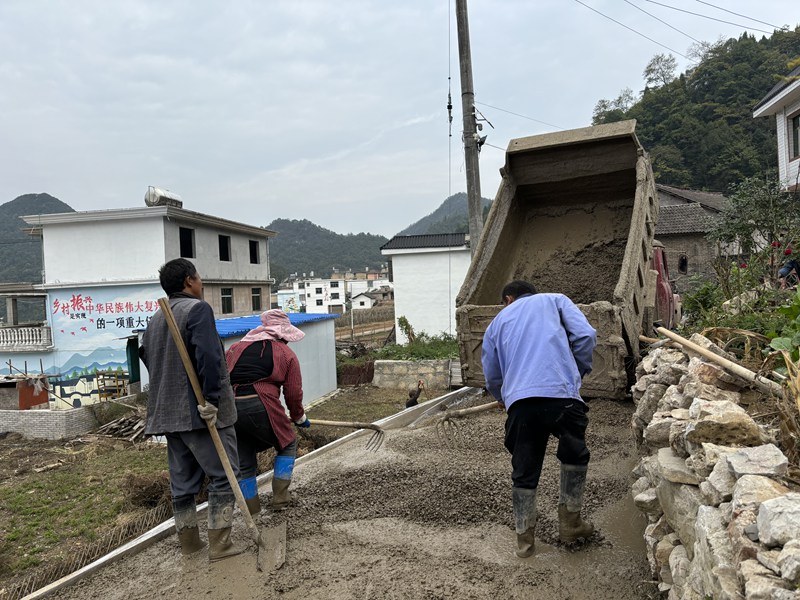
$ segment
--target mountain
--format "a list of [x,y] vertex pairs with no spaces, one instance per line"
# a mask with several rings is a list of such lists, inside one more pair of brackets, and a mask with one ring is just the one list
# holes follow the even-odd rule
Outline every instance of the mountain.
[[276,219],[266,227],[279,234],[270,240],[270,259],[272,276],[279,281],[291,273],[306,274],[310,276],[312,270],[317,277],[328,277],[334,268],[344,271],[348,269],[359,270],[369,269],[378,270],[387,259],[381,255],[380,247],[388,241],[386,237],[366,233],[350,234],[339,234],[319,226],[307,220]]
[[[753,109],[790,70],[789,63],[800,55],[800,26],[793,30],[775,31],[771,36],[758,38],[747,34],[706,46],[698,65],[676,77],[670,72],[654,87],[646,87],[639,98],[632,97],[630,90],[625,90],[616,101],[600,100],[595,109],[594,124],[633,118],[637,120],[636,134],[651,157],[656,180],[663,184],[701,190],[727,191],[730,187],[748,177],[765,174],[777,167],[776,127],[774,118],[753,118]],[[630,96],[635,102],[625,101]]]
[[[396,235],[414,235],[444,233],[468,233],[468,201],[466,193],[462,192],[448,197],[436,210],[401,231]],[[482,198],[484,219],[491,202],[488,198]]]
[[22,195],[0,206],[0,282],[18,282],[41,283],[42,259],[41,239],[32,237],[22,231],[26,224],[18,217],[27,215],[75,212],[69,205],[46,193]]

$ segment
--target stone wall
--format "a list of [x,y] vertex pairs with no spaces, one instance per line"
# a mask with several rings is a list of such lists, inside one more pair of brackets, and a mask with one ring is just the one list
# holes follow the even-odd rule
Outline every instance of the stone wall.
[[417,380],[423,380],[427,389],[447,389],[450,385],[450,360],[426,360],[412,361],[390,360],[377,360],[374,364],[374,372],[372,384],[382,388],[407,389],[416,385]]
[[[800,493],[792,492],[787,477],[788,461],[775,443],[775,432],[760,427],[740,405],[741,392],[747,383],[698,356],[676,349],[660,348],[651,352],[638,367],[638,380],[631,392],[637,408],[631,424],[643,456],[635,470],[634,503],[648,518],[645,539],[652,574],[659,582],[659,589],[669,600],[800,599]],[[691,340],[723,356],[724,352],[696,333]]]
[[91,409],[87,407],[82,407],[77,409],[50,411],[52,410],[0,410],[0,432],[16,432],[28,437],[54,440],[72,438],[91,431],[97,427],[97,422]]

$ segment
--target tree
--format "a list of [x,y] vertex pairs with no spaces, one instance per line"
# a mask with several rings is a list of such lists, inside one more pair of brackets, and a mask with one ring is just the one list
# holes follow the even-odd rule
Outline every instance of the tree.
[[595,125],[623,120],[626,118],[626,114],[637,101],[638,99],[631,88],[625,88],[620,93],[618,97],[612,100],[601,99],[596,105],[593,111],[592,125]]
[[675,74],[677,67],[677,61],[673,55],[669,54],[656,54],[648,63],[643,73],[643,76],[647,85],[653,87],[660,87],[668,84],[676,78]]
[[800,241],[800,215],[798,194],[783,191],[775,173],[771,172],[767,177],[755,176],[747,178],[733,187],[729,199],[729,204],[708,234],[709,239],[721,245],[738,245],[742,254],[749,255],[751,263],[756,262],[773,280],[786,255],[790,255],[796,250],[800,250],[797,245]]

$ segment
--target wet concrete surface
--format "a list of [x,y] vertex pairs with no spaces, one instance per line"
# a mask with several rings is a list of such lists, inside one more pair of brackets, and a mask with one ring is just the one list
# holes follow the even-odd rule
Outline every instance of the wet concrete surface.
[[[629,426],[633,405],[625,402],[592,399],[588,440],[592,454],[585,499],[585,514],[600,530],[585,544],[570,548],[559,544],[557,532],[558,465],[552,443],[539,486],[540,517],[537,526],[537,553],[529,559],[516,558],[511,502],[510,457],[502,445],[504,415],[500,411],[476,415],[462,421],[464,446],[447,449],[430,428],[391,430],[379,453],[365,453],[363,437],[299,466],[292,487],[295,503],[287,511],[273,515],[266,509],[261,518],[261,526],[286,519],[288,526],[287,564],[274,574],[256,572],[254,548],[241,518],[237,516],[234,537],[251,548],[247,554],[209,565],[205,551],[184,560],[174,535],[139,554],[110,565],[55,596],[66,599],[108,598],[112,599],[189,598],[385,599],[447,598],[608,599],[632,600],[656,597],[649,575],[642,537],[645,522],[633,505],[629,491],[635,452]],[[269,501],[269,486],[260,492],[265,503]]]

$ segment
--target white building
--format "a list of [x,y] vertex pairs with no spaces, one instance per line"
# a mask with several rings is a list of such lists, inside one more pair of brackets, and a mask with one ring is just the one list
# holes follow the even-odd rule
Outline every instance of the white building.
[[454,234],[440,234],[396,236],[381,247],[382,254],[389,257],[391,280],[394,286],[395,320],[398,343],[405,344],[407,340],[398,325],[398,318],[405,317],[416,333],[424,332],[430,335],[456,335],[455,308],[455,299],[465,278],[471,259],[469,246],[466,241],[466,233]]
[[305,300],[306,312],[310,314],[343,314],[346,310],[346,292],[345,281],[338,279],[322,279],[318,278],[298,282],[298,285],[303,284],[305,292]]
[[391,281],[387,278],[383,279],[357,280],[350,280],[346,282],[348,296],[352,298],[359,294],[384,286],[391,286]]
[[353,310],[360,310],[372,308],[376,304],[376,300],[367,292],[362,292],[351,298],[351,305]]
[[792,191],[800,189],[800,65],[793,70],[762,99],[754,110],[753,117],[776,116],[779,175],[780,180],[785,189]]
[[128,371],[131,364],[137,366],[133,331],[145,328],[157,308],[157,300],[165,295],[159,283],[158,268],[169,260],[183,256],[195,264],[203,280],[205,298],[212,306],[217,316],[252,315],[269,307],[270,287],[268,239],[276,234],[265,229],[186,210],[172,203],[148,207],[22,216],[34,234],[42,236],[44,274],[42,285],[34,286],[46,302],[47,321],[38,326],[18,326],[13,321],[0,328],[0,370],[10,359],[16,368],[26,365],[29,371],[62,375],[66,378],[90,377],[98,371]]

